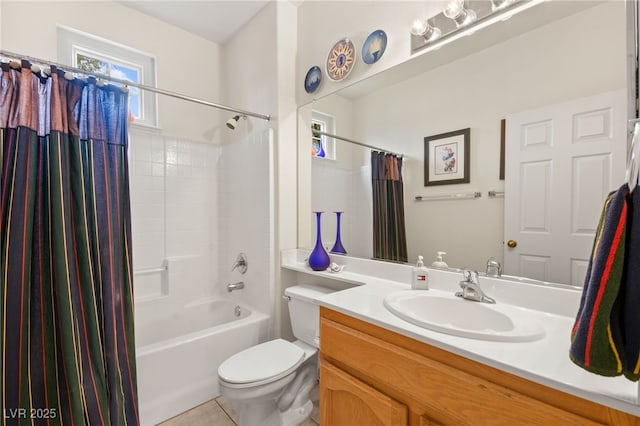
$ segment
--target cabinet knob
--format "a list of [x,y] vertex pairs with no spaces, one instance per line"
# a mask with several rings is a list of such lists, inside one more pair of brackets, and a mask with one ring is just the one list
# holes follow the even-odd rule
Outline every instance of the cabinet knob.
[[508,240],[507,245],[510,248],[515,248],[517,245],[517,241],[513,240]]

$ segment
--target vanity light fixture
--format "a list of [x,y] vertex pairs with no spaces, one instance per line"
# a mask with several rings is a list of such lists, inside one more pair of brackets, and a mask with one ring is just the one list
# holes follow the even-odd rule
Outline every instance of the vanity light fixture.
[[426,20],[415,20],[411,28],[411,53],[424,52],[437,49],[448,43],[464,36],[471,35],[476,31],[491,25],[499,21],[503,21],[531,7],[541,3],[546,0],[449,0],[442,12]]
[[509,6],[509,4],[513,3],[513,0],[491,0],[492,6],[492,10],[494,11],[502,9],[508,6]]

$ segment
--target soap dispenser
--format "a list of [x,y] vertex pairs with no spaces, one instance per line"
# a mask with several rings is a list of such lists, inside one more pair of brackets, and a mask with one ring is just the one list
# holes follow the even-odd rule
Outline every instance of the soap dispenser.
[[446,254],[446,252],[438,251],[436,261],[433,262],[431,266],[433,267],[444,268],[448,268],[448,267],[447,263],[443,261],[442,256]]
[[417,290],[428,290],[428,269],[424,265],[423,260],[423,256],[418,256],[418,261],[413,269],[412,284],[412,289]]

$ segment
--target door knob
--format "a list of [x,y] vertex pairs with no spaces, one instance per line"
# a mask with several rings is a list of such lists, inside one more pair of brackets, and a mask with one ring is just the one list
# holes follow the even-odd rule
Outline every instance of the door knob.
[[513,240],[508,240],[507,245],[510,248],[515,248],[517,245],[517,241]]

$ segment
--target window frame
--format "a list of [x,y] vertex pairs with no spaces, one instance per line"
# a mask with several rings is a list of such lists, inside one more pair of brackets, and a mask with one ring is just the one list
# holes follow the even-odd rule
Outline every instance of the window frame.
[[[335,117],[313,110],[312,113],[311,125],[312,131],[312,158],[315,158],[325,160],[336,160],[336,152],[335,141],[333,138],[329,138],[321,134],[319,138],[313,135],[314,125],[320,126],[320,130],[327,133],[334,134],[335,132]],[[324,158],[313,154],[314,151],[313,144],[315,140],[319,140],[323,147],[325,154]]]
[[[60,62],[77,68],[77,55],[81,54],[110,64],[138,70],[140,81],[135,83],[153,87],[156,87],[156,58],[152,55],[124,45],[64,26],[57,25],[58,41],[58,55]],[[136,88],[130,86],[130,90],[138,95],[140,117],[135,119],[131,124],[154,128],[159,128],[158,118],[157,99],[156,93]]]

